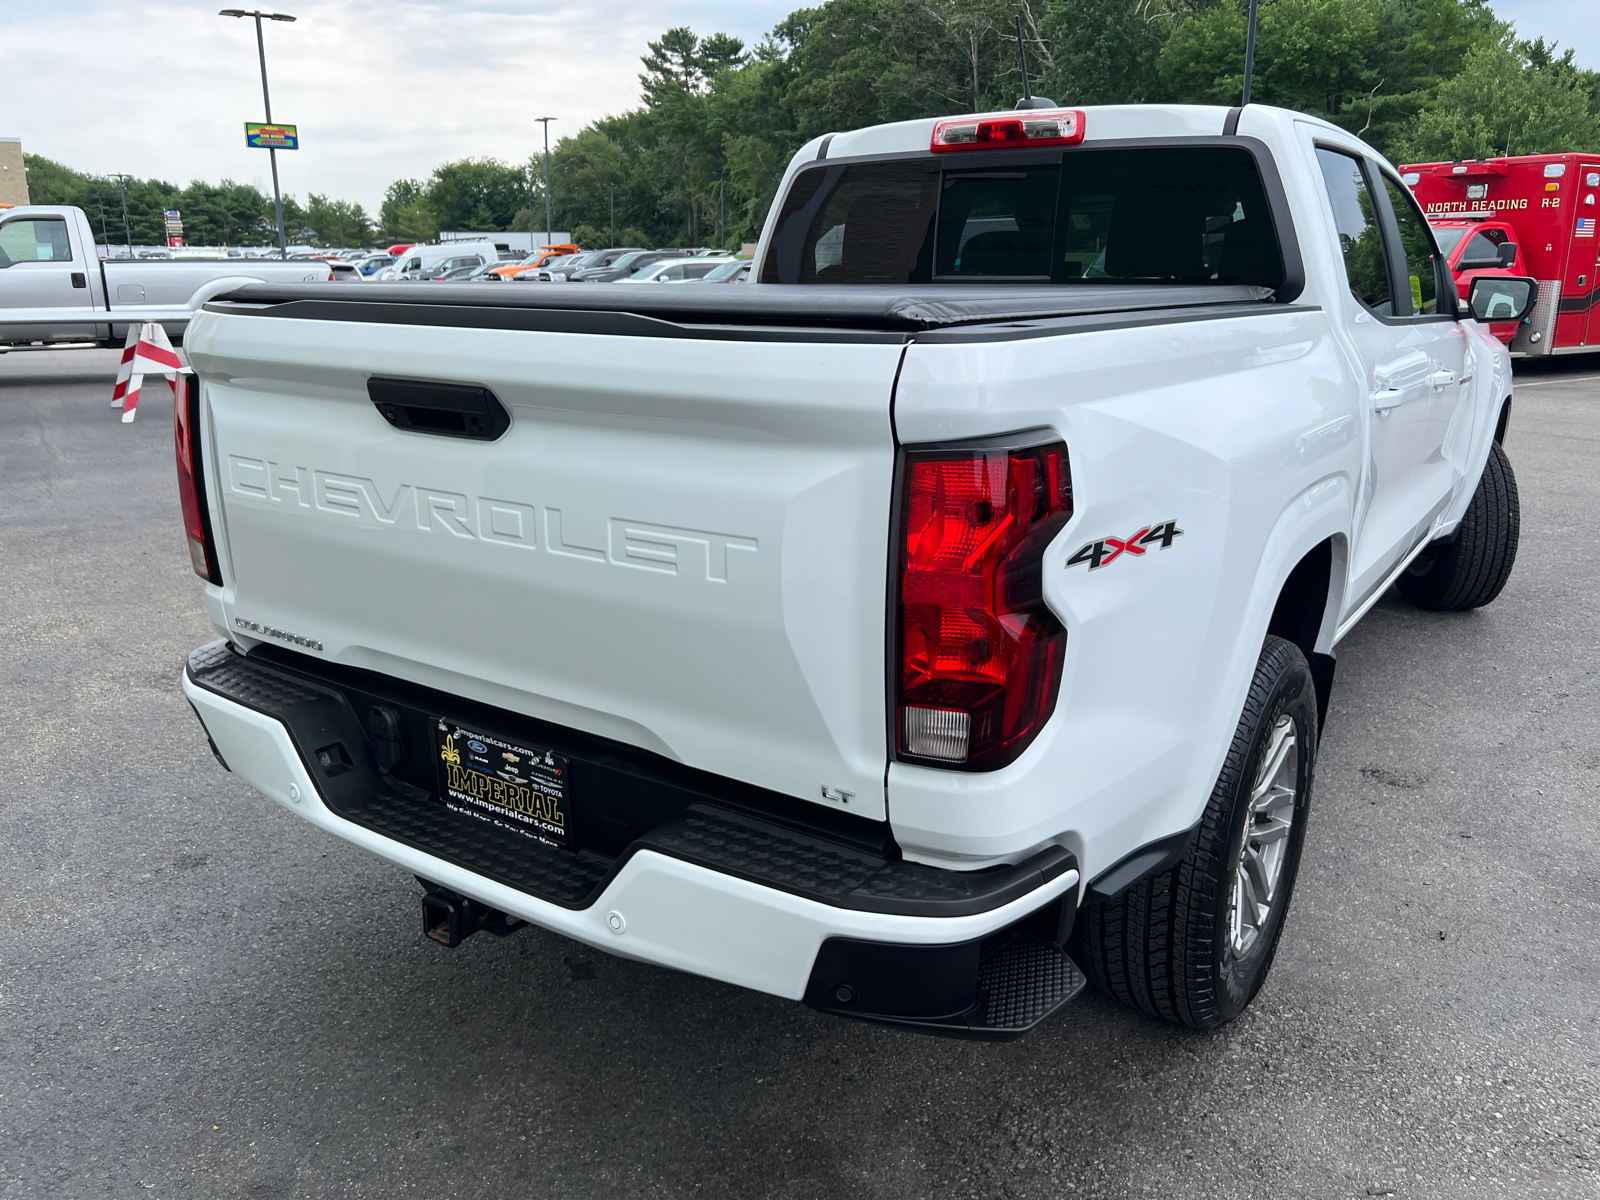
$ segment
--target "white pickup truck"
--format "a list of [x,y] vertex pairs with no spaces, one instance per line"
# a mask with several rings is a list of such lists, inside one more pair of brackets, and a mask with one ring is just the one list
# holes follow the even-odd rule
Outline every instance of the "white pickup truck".
[[322,263],[267,260],[187,259],[170,261],[99,259],[88,216],[77,207],[40,205],[0,209],[0,354],[12,346],[41,342],[121,344],[130,323],[160,322],[175,342],[182,336],[191,317],[208,299],[253,282],[291,283],[331,281],[330,270]]
[[1058,1009],[1089,981],[1161,1018],[1210,1029],[1240,1013],[1266,977],[1297,872],[1337,643],[1391,585],[1424,609],[1466,609],[1492,601],[1511,571],[1519,532],[1515,483],[1502,446],[1512,387],[1507,350],[1473,317],[1524,318],[1534,299],[1531,280],[1479,279],[1464,307],[1422,215],[1390,166],[1343,129],[1281,109],[1135,106],[1015,112],[890,124],[812,141],[790,164],[759,245],[753,282],[742,289],[471,289],[249,287],[207,304],[188,335],[195,378],[174,409],[187,537],[218,639],[192,653],[182,683],[223,765],[296,814],[418,876],[427,934],[446,944],[530,922],[614,953],[793,998],[829,1012],[956,1036],[1011,1038]]

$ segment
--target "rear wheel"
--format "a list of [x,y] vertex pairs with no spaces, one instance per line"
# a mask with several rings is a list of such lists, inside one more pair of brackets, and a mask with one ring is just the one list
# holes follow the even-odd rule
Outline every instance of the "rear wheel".
[[1108,900],[1089,896],[1074,929],[1074,954],[1092,983],[1119,1000],[1165,1019],[1199,1029],[1218,1028],[1244,1010],[1264,982],[1272,962],[1298,868],[1308,812],[1317,739],[1317,709],[1313,679],[1304,655],[1296,645],[1271,635],[1264,644],[1241,718],[1223,767],[1190,848],[1176,866],[1138,881]]
[[1515,476],[1503,448],[1496,442],[1491,448],[1485,470],[1453,539],[1429,546],[1397,581],[1402,596],[1417,607],[1437,611],[1462,611],[1487,605],[1499,595],[1513,569],[1520,537],[1520,503]]

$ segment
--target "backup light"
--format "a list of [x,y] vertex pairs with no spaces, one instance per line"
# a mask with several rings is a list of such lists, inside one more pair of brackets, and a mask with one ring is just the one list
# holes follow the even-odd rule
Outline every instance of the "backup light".
[[1085,113],[1081,110],[1060,109],[1043,111],[1035,110],[984,114],[939,120],[934,127],[929,148],[935,152],[1047,146],[1076,145],[1084,140]]
[[1042,552],[1068,520],[1073,510],[1066,447],[1060,442],[1025,438],[1010,446],[985,445],[906,451],[899,536],[898,669],[895,727],[901,757],[970,770],[991,770],[1013,761],[1031,743],[1053,710],[1062,670],[1066,632],[1042,598]]

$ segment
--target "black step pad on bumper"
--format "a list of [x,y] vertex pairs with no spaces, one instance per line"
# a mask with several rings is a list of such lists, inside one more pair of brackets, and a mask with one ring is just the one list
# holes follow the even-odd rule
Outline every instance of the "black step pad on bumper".
[[824,1012],[941,1035],[988,1040],[1007,1040],[1021,1036],[1078,995],[1086,980],[1059,943],[1017,932],[982,941],[933,946],[894,945],[843,938],[828,938],[820,949],[805,995],[805,1003]]
[[[193,684],[282,721],[328,808],[352,822],[532,896],[573,910],[591,906],[634,852],[650,850],[835,907],[892,914],[952,917],[989,911],[1031,893],[1077,865],[1070,851],[1049,847],[1023,863],[970,872],[951,871],[890,858],[785,819],[775,819],[712,794],[675,787],[678,809],[613,854],[555,849],[439,804],[430,792],[379,771],[364,726],[340,684],[329,680],[335,669],[310,658],[290,669],[242,655],[220,640],[193,651],[187,673]],[[561,747],[562,752],[598,771],[632,750],[613,744],[586,760],[582,748]],[[420,698],[436,715],[461,702],[436,693]],[[629,776],[635,787],[652,787],[644,769]],[[506,712],[504,722],[512,729],[529,719]],[[325,764],[319,752],[335,746],[344,748]],[[408,685],[408,701],[415,703],[419,689]]]

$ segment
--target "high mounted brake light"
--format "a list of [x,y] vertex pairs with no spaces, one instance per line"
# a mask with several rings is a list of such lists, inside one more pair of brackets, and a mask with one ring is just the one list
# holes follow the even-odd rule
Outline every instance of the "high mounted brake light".
[[192,565],[196,574],[214,584],[222,583],[214,541],[205,501],[201,449],[198,436],[199,416],[199,385],[191,374],[177,374],[174,401],[174,423],[175,451],[181,508]]
[[1082,110],[1034,110],[984,114],[939,120],[933,127],[930,149],[935,152],[1076,145],[1084,140],[1085,115]]
[[909,450],[905,454],[898,549],[900,575],[897,610],[898,672],[895,717],[898,753],[904,759],[969,770],[992,770],[1013,761],[1031,743],[1053,710],[1061,676],[1067,634],[1042,597],[1042,554],[1072,514],[1067,448],[1060,441],[1025,443],[1021,445]]

